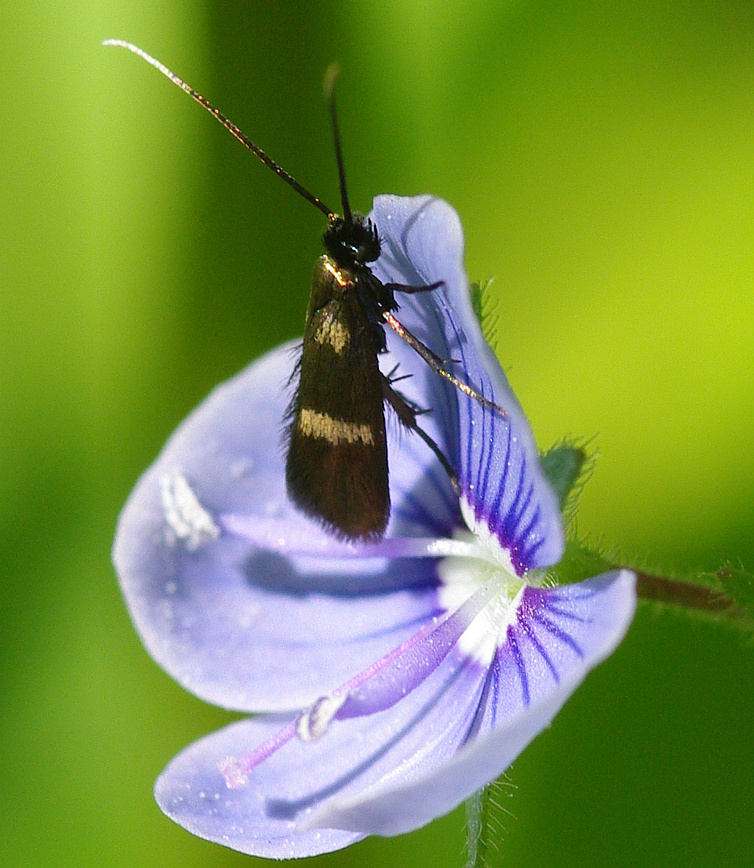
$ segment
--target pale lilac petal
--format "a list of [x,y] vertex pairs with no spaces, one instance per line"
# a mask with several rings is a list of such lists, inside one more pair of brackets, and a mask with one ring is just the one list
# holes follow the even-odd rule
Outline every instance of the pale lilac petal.
[[401,536],[387,536],[380,540],[365,543],[338,540],[334,537],[317,541],[317,554],[313,554],[313,544],[289,533],[288,525],[283,521],[252,516],[231,514],[218,517],[218,526],[229,533],[245,539],[253,546],[290,558],[305,559],[310,566],[314,562],[321,563],[323,567],[350,560],[363,561],[367,559],[402,558],[436,558],[453,556],[472,557],[477,552],[473,543],[447,537]]
[[467,744],[452,758],[425,770],[421,775],[398,775],[360,796],[333,800],[323,806],[309,819],[310,826],[339,828],[371,834],[396,835],[415,829],[451,810],[504,771],[533,738],[546,727],[590,670],[615,650],[633,618],[636,602],[634,573],[623,571],[603,575],[579,584],[550,589],[526,588],[516,621],[509,627],[506,641],[489,672],[482,701]]
[[314,829],[307,832],[296,831],[296,820],[285,816],[277,818],[268,814],[267,795],[262,787],[273,788],[276,773],[299,778],[305,777],[305,765],[297,765],[298,759],[293,755],[289,764],[272,770],[272,775],[261,765],[252,785],[242,789],[229,789],[217,765],[228,755],[238,755],[273,735],[284,722],[278,719],[258,719],[244,720],[206,737],[188,747],[170,763],[155,783],[155,797],[159,806],[167,816],[195,835],[241,852],[273,859],[301,858],[340,849],[363,838],[363,834],[337,830]]
[[311,855],[348,845],[353,838],[335,836],[331,829],[302,829],[317,809],[335,799],[358,798],[395,777],[414,776],[448,761],[460,747],[474,719],[474,710],[484,684],[483,669],[454,650],[405,700],[373,714],[342,721],[334,720],[323,737],[312,741],[291,740],[249,773],[247,786],[229,790],[219,768],[229,757],[240,758],[275,734],[285,722],[269,723],[264,717],[242,721],[209,736],[186,749],[169,764],[156,783],[155,793],[159,806],[171,819],[198,835],[247,853],[276,858],[294,855]]
[[473,512],[472,521],[487,528],[507,551],[518,574],[559,561],[565,547],[558,501],[540,467],[536,445],[527,422],[491,348],[484,339],[470,301],[468,282],[463,266],[463,234],[457,214],[446,202],[429,196],[410,198],[380,196],[375,199],[372,217],[382,238],[382,252],[374,273],[384,281],[417,285],[444,281],[444,286],[428,294],[398,294],[400,321],[439,356],[459,362],[451,367],[457,376],[504,410],[505,417],[468,397],[433,373],[396,335],[389,338],[390,364],[401,362],[400,373],[411,373],[413,378],[400,388],[412,399],[434,412],[420,420],[440,444],[458,475],[464,497]]
[[[310,855],[346,845],[350,839],[338,838],[333,829],[347,830],[356,835],[401,833],[414,829],[449,811],[483,785],[496,778],[551,719],[593,666],[615,649],[631,619],[635,604],[634,575],[625,572],[609,574],[577,585],[549,590],[526,589],[495,663],[490,669],[456,647],[401,700],[371,714],[340,720],[336,716],[321,737],[310,742],[293,738],[249,772],[246,785],[229,791],[218,768],[228,757],[241,758],[271,737],[288,721],[258,719],[237,723],[196,743],[172,761],[156,784],[158,804],[174,820],[198,835],[261,856]],[[510,658],[520,659],[529,683],[528,706],[521,698],[519,664],[509,665]],[[534,622],[534,641],[524,639]],[[514,699],[506,697],[510,685]]]
[[440,666],[481,611],[487,606],[497,590],[493,582],[481,587],[455,611],[444,619],[427,625],[399,647],[338,690],[339,704],[333,719],[340,720],[374,714],[400,702]]
[[[156,661],[185,687],[208,701],[238,710],[271,711],[297,708],[312,702],[413,634],[421,623],[443,612],[437,601],[435,562],[426,558],[394,561],[387,550],[372,558],[335,558],[345,547],[293,508],[285,495],[281,430],[287,400],[285,388],[295,360],[292,345],[274,351],[219,388],[178,428],[153,466],[142,476],[120,517],[114,549],[114,561],[131,615],[144,643]],[[224,527],[228,515],[239,516],[251,526],[258,516],[260,528],[276,522],[296,544],[296,557],[286,556],[285,549],[264,549]],[[405,460],[415,469],[422,458],[413,458],[409,442]],[[399,476],[409,476],[393,448]],[[413,523],[412,530],[427,532],[427,524]],[[449,518],[441,512],[440,531]]]

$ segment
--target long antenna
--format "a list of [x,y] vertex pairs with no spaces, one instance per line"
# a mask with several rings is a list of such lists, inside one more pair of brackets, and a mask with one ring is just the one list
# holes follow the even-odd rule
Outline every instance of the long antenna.
[[326,71],[324,81],[324,91],[330,113],[335,147],[344,220],[349,225],[354,224],[347,193],[345,173],[337,116],[334,90],[336,81],[341,71],[339,64],[331,62]]
[[[330,219],[335,213],[330,209],[317,197],[312,194],[253,142],[232,122],[217,109],[203,96],[156,59],[135,45],[125,41],[116,39],[103,40],[103,46],[112,46],[125,48],[140,57],[159,71],[190,96],[220,122],[234,137],[295,190],[300,195],[316,207]],[[341,168],[341,187],[344,199],[344,210],[347,203],[345,196],[344,179],[338,139],[336,134],[336,152],[338,156],[338,163]],[[347,220],[351,222],[350,210],[348,210]],[[334,119],[334,102],[331,110]]]

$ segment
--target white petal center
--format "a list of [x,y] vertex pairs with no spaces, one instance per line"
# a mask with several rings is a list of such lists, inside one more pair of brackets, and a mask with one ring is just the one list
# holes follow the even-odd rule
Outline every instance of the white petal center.
[[453,538],[466,544],[468,553],[462,556],[452,556],[442,559],[438,565],[438,573],[442,583],[439,593],[440,604],[448,611],[454,611],[468,599],[482,584],[493,582],[498,590],[487,605],[476,617],[459,639],[458,648],[465,654],[486,666],[490,664],[498,647],[504,642],[507,626],[515,616],[519,598],[528,583],[516,575],[509,553],[501,547],[485,525],[476,522],[471,507],[462,499],[461,506],[464,518],[472,530],[457,531]]

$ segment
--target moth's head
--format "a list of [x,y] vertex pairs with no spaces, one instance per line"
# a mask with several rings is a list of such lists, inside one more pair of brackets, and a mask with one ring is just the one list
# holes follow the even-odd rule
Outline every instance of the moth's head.
[[323,236],[323,243],[328,253],[337,263],[348,266],[353,265],[360,265],[377,260],[380,253],[380,242],[376,227],[371,221],[359,214],[354,213],[352,221],[348,221],[339,215],[335,214],[330,215],[329,225]]

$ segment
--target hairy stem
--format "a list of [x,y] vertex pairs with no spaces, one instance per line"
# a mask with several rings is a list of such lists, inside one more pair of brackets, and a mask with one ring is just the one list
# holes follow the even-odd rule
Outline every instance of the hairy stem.
[[680,581],[635,570],[637,577],[637,593],[640,598],[712,613],[718,613],[734,619],[743,615],[735,604],[721,591],[684,581]]

